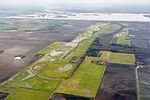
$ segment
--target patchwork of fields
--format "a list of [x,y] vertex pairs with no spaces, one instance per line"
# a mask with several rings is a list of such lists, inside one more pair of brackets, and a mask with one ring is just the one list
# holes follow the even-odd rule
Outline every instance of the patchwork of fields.
[[68,42],[64,42],[58,41],[51,44],[47,47],[43,49],[32,55],[32,57],[39,59],[34,62],[15,75],[3,82],[0,86],[0,94],[3,93],[2,99],[11,100],[20,100],[19,96],[23,100],[49,100],[47,99],[56,100],[61,100],[59,99],[68,100],[76,99],[79,100],[136,100],[140,100],[140,96],[144,92],[140,90],[142,82],[139,83],[138,79],[137,70],[137,55],[134,47],[133,46],[133,39],[135,38],[133,34],[129,32],[129,25],[127,23],[123,24],[119,22],[118,23],[112,22],[108,23],[102,23],[94,24],[87,27],[85,31],[81,33],[76,37],[72,40]]
[[[100,28],[98,28],[101,27],[98,23],[98,25],[93,25],[88,27],[90,28],[87,28],[87,31],[83,33],[70,42],[69,43],[65,42],[56,42],[47,47],[32,56],[39,57],[40,57],[38,61],[35,62],[27,67],[22,71],[12,77],[6,81],[1,84],[4,85],[4,89],[1,89],[0,92],[1,91],[5,90],[5,86],[7,88],[13,88],[12,91],[7,91],[11,94],[5,98],[9,100],[15,100],[12,98],[16,98],[14,99],[17,100],[16,97],[19,95],[25,95],[29,97],[32,100],[36,99],[40,100],[40,98],[47,98],[47,99],[51,97],[55,90],[59,85],[64,80],[69,77],[72,77],[73,71],[77,70],[77,69],[79,66],[80,62],[76,61],[77,60],[84,60],[84,57],[83,57],[86,51],[89,47],[94,39],[98,36],[102,34],[104,34],[104,32],[101,32]],[[34,93],[35,91],[35,95],[39,93],[39,99],[30,97],[31,94],[29,94],[25,91],[33,92]],[[41,95],[44,93],[41,92],[44,92],[48,93],[49,96],[45,95]],[[74,60],[71,58],[76,57],[78,58],[75,58],[75,61],[71,61]],[[94,92],[95,94],[93,95],[96,95],[96,90]],[[98,86],[99,82],[98,82],[96,86]]]
[[[97,23],[93,21],[72,21],[56,20],[52,20],[32,19],[1,19],[0,17],[0,82],[2,82],[6,80],[15,74],[19,72],[24,69],[24,68],[39,58],[37,57],[33,57],[33,53],[34,54],[40,50],[57,41],[68,42],[72,40],[77,36],[78,36],[80,32],[84,32],[89,25]],[[20,55],[25,56],[23,59],[19,60],[15,60],[14,57]],[[4,26],[8,26],[17,27],[16,29],[12,28],[4,28]],[[49,53],[45,50],[42,50],[46,53]],[[66,26],[69,25],[71,26]]]

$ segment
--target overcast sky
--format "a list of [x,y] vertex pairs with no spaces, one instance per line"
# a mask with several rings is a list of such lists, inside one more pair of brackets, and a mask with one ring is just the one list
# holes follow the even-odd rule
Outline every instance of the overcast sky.
[[150,4],[150,0],[0,0],[0,4],[3,5],[15,5],[13,4],[18,5],[54,5],[69,4]]

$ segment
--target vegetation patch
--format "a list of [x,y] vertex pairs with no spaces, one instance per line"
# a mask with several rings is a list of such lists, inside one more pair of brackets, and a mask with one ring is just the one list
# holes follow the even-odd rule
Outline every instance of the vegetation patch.
[[125,64],[130,64],[134,65],[135,63],[135,58],[134,54],[118,53],[111,53],[109,57],[109,58],[108,62],[110,63],[114,63]]
[[21,100],[19,99],[24,100],[48,100],[51,93],[50,92],[40,91],[28,89],[18,89],[6,98],[8,100]]
[[66,80],[62,82],[60,86],[57,88],[56,93],[69,94],[79,96],[87,97],[91,98],[95,98],[97,91],[98,88],[100,84],[101,79],[102,79],[105,68],[105,66],[101,65],[99,65],[92,63],[92,60],[95,58],[90,57],[86,57],[86,58],[82,64],[81,64],[79,68],[71,78]]
[[22,88],[28,88],[32,89],[41,90],[52,92],[60,83],[62,80],[63,79],[60,79],[46,78],[39,75],[37,77],[33,72],[32,75],[29,71],[28,73],[28,70],[24,70],[24,71],[20,73],[15,77],[10,79],[3,83],[3,84],[11,87]]
[[101,61],[108,61],[109,57],[111,53],[112,52],[106,51],[100,51],[99,56]]
[[100,51],[99,56],[101,58],[97,59],[104,62],[104,61],[110,63],[127,64],[131,64],[134,65],[135,63],[135,58],[134,54],[120,53],[116,53],[108,51]]
[[8,86],[2,85],[0,85],[0,92],[10,93],[14,91],[15,89],[16,88]]

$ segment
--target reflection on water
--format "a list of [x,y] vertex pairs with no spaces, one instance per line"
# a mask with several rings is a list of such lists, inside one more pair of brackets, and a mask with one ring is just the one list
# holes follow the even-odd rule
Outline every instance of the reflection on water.
[[[41,16],[41,14],[36,13],[38,14],[23,15],[15,16],[4,17],[7,18],[26,18],[35,19],[33,18],[38,19],[61,19],[76,20],[93,20],[108,21],[144,21],[149,22],[150,20],[150,18],[146,17],[142,14],[138,14],[126,13],[70,13],[74,15],[72,16],[73,15],[64,14],[66,13],[62,14],[56,13],[58,14],[52,13],[44,13],[44,16]],[[66,17],[61,17],[64,16]]]

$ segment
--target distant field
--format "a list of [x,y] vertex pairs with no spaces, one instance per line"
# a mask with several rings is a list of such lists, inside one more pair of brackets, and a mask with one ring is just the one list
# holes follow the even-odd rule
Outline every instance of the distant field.
[[110,56],[109,60],[108,61],[108,62],[113,63],[126,64],[133,64],[134,66],[135,62],[135,58],[134,54],[130,54],[120,53],[111,53]]
[[134,54],[120,53],[115,53],[108,51],[101,51],[100,54],[101,54],[100,59],[100,61],[107,61],[108,63],[112,63],[125,64],[130,64],[134,65],[135,63],[135,58]]
[[114,35],[114,38],[116,38],[116,44],[125,45],[130,45],[130,41],[131,40],[127,39],[128,33],[128,28],[124,28],[120,33]]
[[49,29],[53,29],[55,27],[64,25],[61,23],[62,22],[51,20],[52,21],[47,20],[49,21],[43,20],[28,19],[21,19],[23,20],[19,19],[0,19],[0,30],[25,30],[30,31],[35,30],[46,29],[44,30]]

